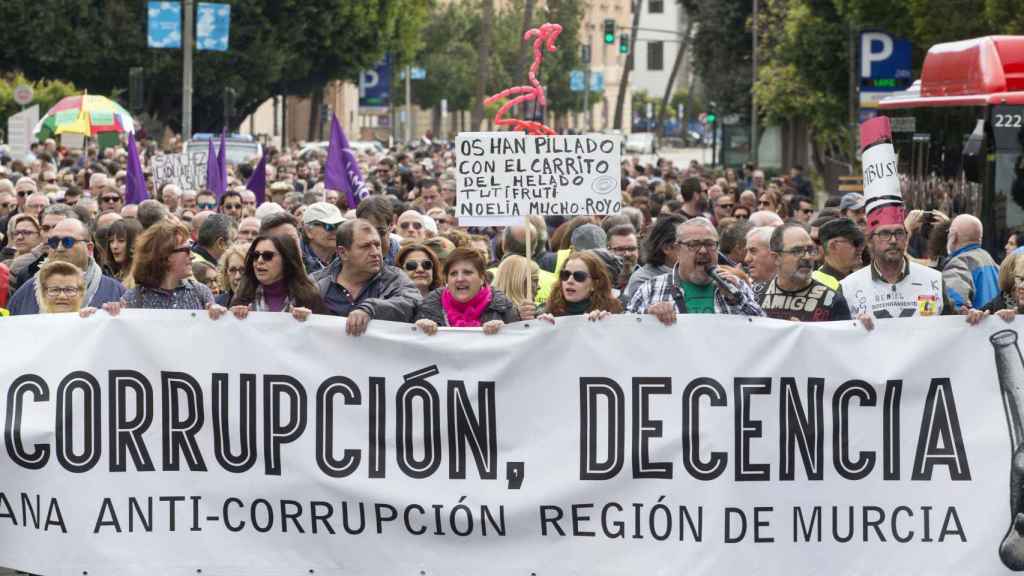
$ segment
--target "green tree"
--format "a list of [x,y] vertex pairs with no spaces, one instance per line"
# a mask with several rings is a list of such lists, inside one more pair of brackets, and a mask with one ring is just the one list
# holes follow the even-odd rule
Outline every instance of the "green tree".
[[749,117],[752,77],[751,73],[752,39],[748,24],[752,11],[752,3],[748,0],[697,0],[694,13],[696,31],[692,43],[695,72],[701,79],[709,102],[713,100],[720,115],[735,113]]
[[[194,56],[194,127],[196,131],[219,130],[222,124],[222,93],[227,85],[237,90],[236,113],[230,120],[232,128],[270,96],[277,94],[308,95],[327,81],[336,79],[357,80],[359,71],[373,65],[386,51],[396,54],[400,63],[410,61],[417,48],[428,7],[424,0],[231,0],[230,49],[226,52],[197,51]],[[94,93],[108,94],[127,88],[129,67],[144,66],[147,89],[146,110],[151,117],[180,130],[181,74],[181,49],[149,49],[146,45],[146,3],[135,0],[8,0],[0,3],[0,20],[9,30],[31,30],[16,41],[0,43],[0,67],[21,71],[32,79],[61,78]]]
[[72,84],[55,80],[31,81],[21,74],[12,74],[0,78],[0,119],[2,126],[6,128],[6,118],[20,111],[21,107],[13,100],[13,92],[16,87],[23,84],[27,84],[33,87],[34,97],[33,104],[38,104],[40,108],[40,115],[44,114],[54,105],[64,97],[78,93],[78,89]]

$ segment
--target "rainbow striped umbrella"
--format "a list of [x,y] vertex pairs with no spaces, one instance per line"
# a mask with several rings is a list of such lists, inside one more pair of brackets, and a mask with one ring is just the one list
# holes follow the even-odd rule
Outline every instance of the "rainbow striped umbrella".
[[66,133],[93,136],[107,132],[125,133],[134,131],[134,123],[130,114],[114,101],[102,96],[89,95],[87,94],[65,97],[56,104],[43,116],[35,127],[34,134],[39,140]]

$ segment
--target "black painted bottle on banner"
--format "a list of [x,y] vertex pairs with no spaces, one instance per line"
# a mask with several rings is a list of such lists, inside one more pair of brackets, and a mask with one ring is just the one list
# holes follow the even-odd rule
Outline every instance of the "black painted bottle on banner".
[[999,555],[1004,565],[1015,571],[1024,571],[1024,422],[1024,359],[1017,344],[1018,336],[1017,331],[1003,330],[992,335],[990,339],[994,349],[996,367],[1011,441],[1010,496],[1011,523],[999,548]]

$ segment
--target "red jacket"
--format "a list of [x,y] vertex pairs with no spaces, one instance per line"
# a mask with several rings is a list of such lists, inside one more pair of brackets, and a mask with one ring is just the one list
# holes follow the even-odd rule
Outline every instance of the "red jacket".
[[9,295],[9,270],[7,266],[3,264],[0,264],[0,308],[6,308]]

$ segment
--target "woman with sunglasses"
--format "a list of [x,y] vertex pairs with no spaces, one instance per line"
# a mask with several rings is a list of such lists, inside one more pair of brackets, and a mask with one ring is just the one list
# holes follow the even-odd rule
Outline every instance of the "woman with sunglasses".
[[489,286],[486,281],[485,263],[477,251],[463,247],[453,251],[444,267],[445,287],[436,289],[424,298],[417,313],[416,326],[428,335],[435,335],[439,326],[462,327],[482,327],[484,334],[496,334],[503,324],[520,321],[518,309],[502,292]]
[[33,249],[42,244],[44,239],[39,222],[33,216],[26,214],[16,214],[10,218],[7,228],[9,243],[8,247],[4,251],[4,262],[30,253]]
[[402,269],[419,290],[424,297],[433,290],[442,287],[441,266],[437,257],[431,249],[419,243],[410,243],[401,248],[396,259],[397,266]]
[[207,309],[211,319],[217,319],[227,311],[225,307],[216,304],[210,288],[192,279],[191,242],[188,229],[181,223],[165,220],[155,224],[142,233],[137,242],[132,271],[135,287],[128,290],[121,299],[121,306],[128,308],[198,310]]
[[584,315],[591,321],[601,320],[623,311],[622,305],[612,292],[612,284],[607,269],[599,257],[591,253],[585,251],[573,253],[563,266],[546,305],[545,312],[539,317],[554,324],[554,317],[580,315]]
[[291,313],[296,320],[303,321],[312,313],[322,314],[328,313],[316,286],[307,276],[297,247],[291,239],[283,236],[262,234],[254,240],[245,258],[244,270],[232,302],[231,311],[238,319],[245,319],[250,311]]
[[245,261],[252,244],[247,242],[242,244],[232,244],[221,256],[218,262],[218,283],[222,291],[215,296],[216,303],[228,307],[238,290],[240,282],[245,270]]
[[142,232],[142,228],[136,219],[126,219],[116,221],[110,225],[106,232],[105,260],[104,273],[121,281],[126,288],[134,287],[134,281],[131,275],[131,271],[134,254],[136,239]]

